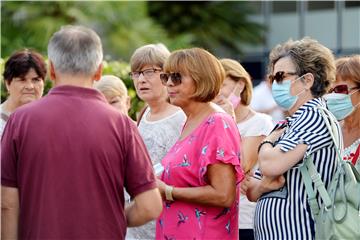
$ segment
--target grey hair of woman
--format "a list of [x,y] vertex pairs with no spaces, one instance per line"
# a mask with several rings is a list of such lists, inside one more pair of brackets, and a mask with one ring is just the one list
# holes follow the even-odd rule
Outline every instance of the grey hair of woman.
[[94,74],[103,60],[103,54],[101,41],[96,32],[89,28],[81,26],[73,26],[69,25],[67,26],[63,26],[58,32],[54,33],[49,42],[48,47],[48,55],[49,59],[53,64],[56,71],[63,74],[68,74],[90,76]]

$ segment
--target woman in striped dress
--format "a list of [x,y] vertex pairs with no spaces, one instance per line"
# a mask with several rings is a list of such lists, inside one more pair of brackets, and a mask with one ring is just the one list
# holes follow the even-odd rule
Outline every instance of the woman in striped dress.
[[[335,79],[335,64],[333,55],[330,50],[316,41],[308,38],[296,41],[290,40],[274,48],[270,54],[269,69],[270,73],[269,77],[272,83],[272,91],[275,101],[289,112],[289,117],[283,122],[277,125],[272,133],[262,141],[259,147],[259,161],[261,174],[257,175],[263,185],[257,188],[259,198],[256,206],[254,227],[256,239],[313,239],[315,234],[314,221],[307,200],[307,196],[300,171],[300,167],[307,156],[311,155],[323,182],[328,186],[336,168],[336,151],[324,121],[317,107],[326,107],[321,97],[327,92],[330,85]],[[266,187],[272,182],[285,184],[280,189],[274,190]],[[318,198],[318,202],[320,205],[322,199]]]

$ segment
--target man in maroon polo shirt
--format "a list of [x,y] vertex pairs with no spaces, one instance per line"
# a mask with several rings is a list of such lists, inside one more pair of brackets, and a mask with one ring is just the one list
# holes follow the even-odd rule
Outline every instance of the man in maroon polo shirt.
[[[66,26],[54,34],[50,40],[48,47],[50,70],[50,76],[56,85],[48,95],[37,101],[20,108],[12,114],[7,123],[1,143],[2,225],[2,238],[39,239],[124,239],[127,226],[139,226],[157,217],[162,209],[161,197],[158,191],[149,156],[133,121],[110,106],[103,95],[92,87],[93,82],[101,78],[103,53],[100,39],[96,33],[90,29],[78,26]],[[128,207],[124,208],[124,187],[134,200]]]

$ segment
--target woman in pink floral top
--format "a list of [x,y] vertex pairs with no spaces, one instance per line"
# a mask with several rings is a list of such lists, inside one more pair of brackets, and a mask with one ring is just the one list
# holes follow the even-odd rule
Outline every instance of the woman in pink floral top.
[[240,137],[234,120],[217,106],[211,102],[219,92],[220,87],[225,77],[224,70],[218,60],[207,51],[197,48],[174,51],[165,63],[164,72],[160,76],[164,85],[166,85],[171,104],[181,107],[187,116],[187,121],[183,128],[180,138],[161,161],[164,169],[158,184],[164,200],[164,209],[157,221],[156,234],[156,239],[238,239],[238,204],[239,184],[243,177],[243,172],[240,166]]

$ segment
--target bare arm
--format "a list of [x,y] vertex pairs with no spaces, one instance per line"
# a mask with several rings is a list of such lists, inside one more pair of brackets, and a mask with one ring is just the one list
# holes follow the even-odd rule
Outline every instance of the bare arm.
[[[217,164],[209,165],[208,167],[207,176],[209,181],[209,185],[204,186],[200,187],[188,187],[184,188],[178,187],[174,187],[172,194],[174,199],[183,201],[188,202],[221,207],[230,207],[233,203],[235,199],[236,195],[236,178],[235,171],[233,166],[228,164],[219,163]],[[160,180],[158,180],[159,188],[163,196],[165,190],[166,184]]]
[[[303,144],[299,144],[293,149],[287,152],[284,152],[281,150],[279,145],[273,147],[269,144],[264,144],[261,148],[259,154],[259,163],[261,172],[264,176],[275,177],[281,175],[291,168],[303,158],[305,154],[307,149],[307,145]],[[284,129],[280,129],[275,131],[263,140],[266,141],[275,142],[281,135]]]
[[248,175],[245,180],[245,181],[242,182],[242,191],[246,192],[246,195],[249,201],[256,202],[260,196],[264,194],[265,193],[281,188],[285,183],[285,178],[282,176],[274,177],[270,177],[262,176],[264,177],[260,180]]
[[18,237],[18,224],[20,208],[19,207],[19,195],[18,190],[17,188],[1,186],[1,239],[5,240],[6,239],[17,239]]
[[261,142],[265,137],[266,136],[254,136],[252,137],[246,137],[242,138],[242,160],[241,162],[243,170],[244,168],[245,173],[249,172],[256,164],[258,160],[258,147]]
[[160,194],[158,188],[152,189],[139,194],[135,196],[134,200],[125,208],[125,212],[127,220],[128,227],[134,227],[142,225],[156,218],[161,214],[162,210],[162,202]]

